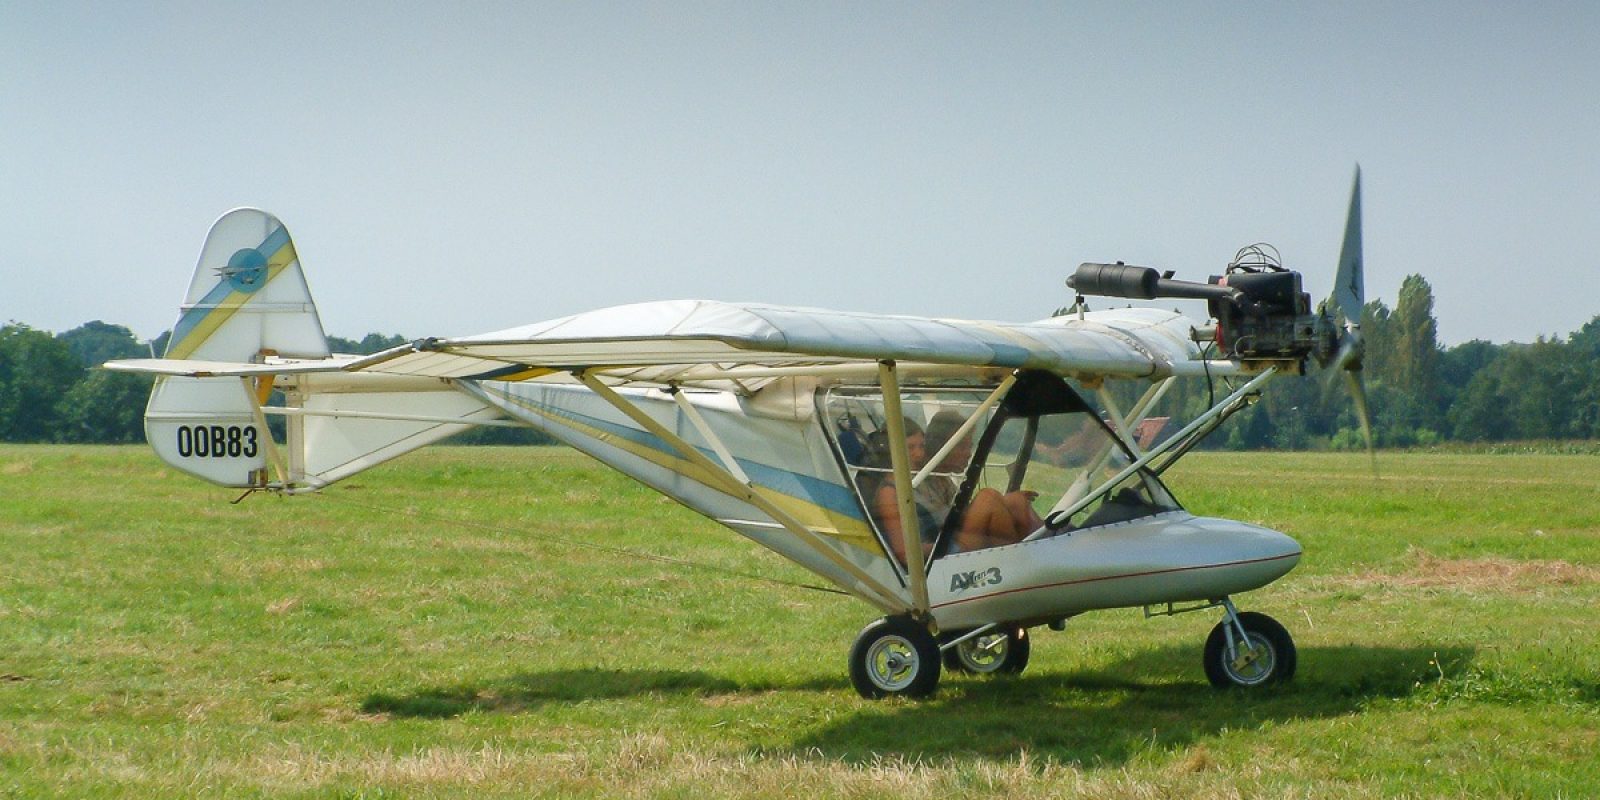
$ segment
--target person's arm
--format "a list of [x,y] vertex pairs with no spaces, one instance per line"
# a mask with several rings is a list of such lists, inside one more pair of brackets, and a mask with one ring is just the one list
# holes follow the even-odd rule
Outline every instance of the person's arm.
[[878,490],[874,503],[876,516],[885,533],[894,556],[902,565],[906,562],[904,536],[899,505],[896,492],[893,486],[886,484]]

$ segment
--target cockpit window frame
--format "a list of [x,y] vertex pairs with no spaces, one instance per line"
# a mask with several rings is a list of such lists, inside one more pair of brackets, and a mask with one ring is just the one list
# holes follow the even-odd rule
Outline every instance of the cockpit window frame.
[[[933,562],[951,554],[959,522],[981,483],[1001,432],[1011,420],[1026,420],[1027,432],[1017,451],[1017,460],[1008,465],[1007,493],[1021,488],[1033,463],[1035,442],[1042,420],[1055,414],[1086,414],[1116,453],[1131,462],[1136,458],[1125,442],[1085,398],[1061,377],[1049,372],[1019,371],[1016,381],[976,432],[972,455],[960,480],[949,511],[931,544],[925,567],[931,570]],[[859,450],[853,460],[841,439],[846,418],[834,403],[845,404],[857,397],[864,403],[868,421],[877,429],[882,429],[883,388],[871,383],[820,386],[814,399],[830,450],[850,491],[860,504],[865,519],[902,581],[906,578],[908,566],[894,556],[889,537],[874,512],[875,498],[862,491],[862,475],[870,473],[888,474],[887,465],[869,464]],[[1000,387],[998,382],[963,383],[912,384],[903,388],[902,404],[906,395],[948,394],[961,397],[961,406],[967,398],[976,400]],[[1148,516],[1183,508],[1155,472],[1144,466],[1134,474],[1146,485],[1153,484],[1161,490]],[[1093,487],[1091,507],[1129,481]],[[1072,526],[1067,519],[1048,525],[1045,537],[1089,528]]]

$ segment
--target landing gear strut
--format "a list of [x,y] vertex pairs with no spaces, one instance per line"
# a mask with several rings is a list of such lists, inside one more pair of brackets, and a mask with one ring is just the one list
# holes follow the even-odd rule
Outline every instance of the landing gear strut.
[[1255,687],[1285,682],[1292,677],[1296,668],[1297,654],[1291,635],[1277,621],[1266,615],[1253,612],[1238,612],[1230,600],[1225,599],[1220,602],[1225,612],[1225,618],[1213,628],[1206,642],[1204,656],[1205,672],[1212,685],[1218,688]]

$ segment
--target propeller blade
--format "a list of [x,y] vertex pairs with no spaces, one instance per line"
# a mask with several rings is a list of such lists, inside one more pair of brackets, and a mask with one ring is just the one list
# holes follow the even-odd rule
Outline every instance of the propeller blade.
[[1360,191],[1360,168],[1357,164],[1353,185],[1347,221],[1336,274],[1332,299],[1349,324],[1360,324],[1364,302],[1364,275]]
[[1348,370],[1341,370],[1344,376],[1354,404],[1360,423],[1374,478],[1378,475],[1374,441],[1366,395],[1359,368]]
[[1325,322],[1332,323],[1330,305],[1344,317],[1344,330],[1338,337],[1337,351],[1326,367],[1343,375],[1357,413],[1374,477],[1378,476],[1374,438],[1366,394],[1361,376],[1365,349],[1360,327],[1365,302],[1360,181],[1360,168],[1356,165],[1347,220],[1332,293],[1323,311]]
[[1358,325],[1350,325],[1340,339],[1340,347],[1332,363],[1333,367],[1338,370],[1347,372],[1362,370],[1364,358],[1364,342]]

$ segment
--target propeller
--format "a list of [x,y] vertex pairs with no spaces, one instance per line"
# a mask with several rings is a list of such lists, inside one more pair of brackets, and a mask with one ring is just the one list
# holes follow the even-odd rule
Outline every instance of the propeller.
[[1361,224],[1360,169],[1358,164],[1355,174],[1349,209],[1333,290],[1325,309],[1330,305],[1338,310],[1344,319],[1344,330],[1338,341],[1338,347],[1330,365],[1343,375],[1356,409],[1374,474],[1377,474],[1374,442],[1367,400],[1361,375],[1364,355],[1364,342],[1359,328],[1364,306],[1364,274]]
[[1213,276],[1208,283],[1172,279],[1172,272],[1122,263],[1082,263],[1066,283],[1080,294],[1138,299],[1173,298],[1204,298],[1217,325],[1207,333],[1197,333],[1197,341],[1214,340],[1228,359],[1260,365],[1279,364],[1291,359],[1298,367],[1307,356],[1343,375],[1357,413],[1375,477],[1377,473],[1374,438],[1362,373],[1364,350],[1361,322],[1365,303],[1361,215],[1360,168],[1356,167],[1348,215],[1332,294],[1313,312],[1299,273],[1282,267],[1273,249],[1260,244],[1245,248],[1222,276]]

